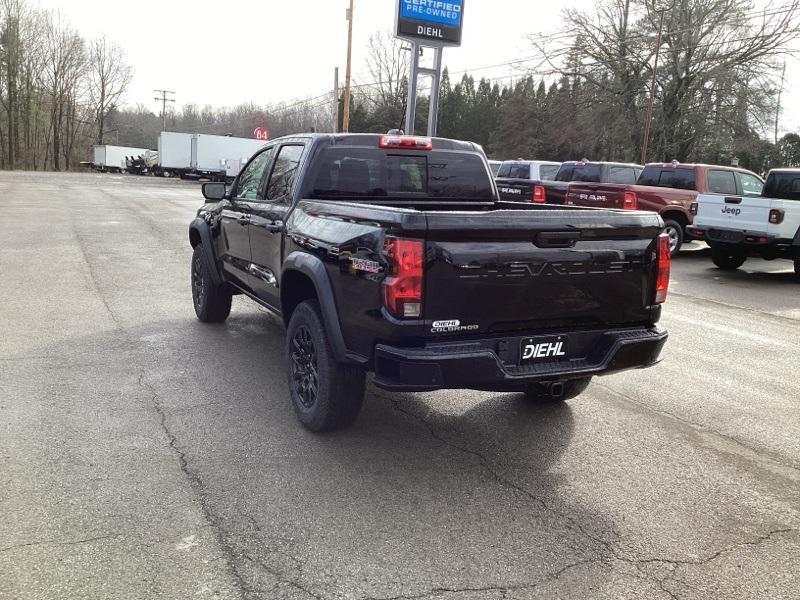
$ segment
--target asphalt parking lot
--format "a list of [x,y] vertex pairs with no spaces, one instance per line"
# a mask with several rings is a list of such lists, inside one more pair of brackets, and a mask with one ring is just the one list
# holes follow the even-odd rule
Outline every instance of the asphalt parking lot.
[[204,326],[194,318],[189,287],[187,224],[201,201],[197,184],[120,175],[0,173],[0,599],[89,598],[475,599],[574,598],[800,598],[800,285],[793,282],[790,262],[751,261],[735,274],[716,271],[700,244],[691,244],[673,264],[672,292],[662,322],[672,333],[662,365],[596,380],[582,397],[560,406],[531,407],[518,395],[458,391],[391,395],[369,386],[363,412],[353,428],[331,435],[312,435],[299,426],[288,400],[284,374],[282,323],[247,300],[235,298],[232,316],[224,326]]

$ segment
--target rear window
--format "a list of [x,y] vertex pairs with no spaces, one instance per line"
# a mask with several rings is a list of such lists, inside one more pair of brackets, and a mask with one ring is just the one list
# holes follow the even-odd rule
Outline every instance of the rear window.
[[694,168],[669,168],[649,166],[644,168],[639,177],[637,183],[644,186],[666,187],[675,189],[696,190],[695,173]]
[[494,201],[492,183],[482,158],[476,155],[446,152],[431,152],[415,154],[406,154],[363,148],[332,147],[324,150],[316,160],[314,183],[311,194],[315,198],[402,197],[425,196],[438,199],[471,200]]
[[501,167],[497,177],[506,178],[530,179],[530,165],[525,163],[504,163]]
[[764,197],[771,198],[793,200],[800,200],[800,171],[796,172],[771,172],[768,176],[762,194]]
[[587,164],[585,165],[577,165],[574,171],[572,180],[578,182],[599,182],[601,178],[601,166],[596,164]]
[[544,181],[550,181],[555,180],[556,174],[558,173],[560,166],[558,165],[541,165],[539,169],[540,173],[540,179]]
[[730,195],[737,195],[737,190],[734,171],[718,170],[710,170],[708,172],[708,188],[711,193]]

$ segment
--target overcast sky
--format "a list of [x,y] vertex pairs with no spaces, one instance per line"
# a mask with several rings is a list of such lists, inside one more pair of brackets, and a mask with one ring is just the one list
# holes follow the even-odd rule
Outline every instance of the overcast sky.
[[[38,0],[42,6],[60,9],[85,36],[106,35],[124,46],[135,69],[135,78],[125,100],[127,104],[143,103],[157,111],[153,89],[175,89],[178,105],[192,103],[231,106],[245,101],[266,104],[319,95],[333,88],[333,70],[338,65],[343,79],[346,54],[346,0],[239,0],[231,3],[218,0],[157,0],[153,2],[118,3],[105,0]],[[533,52],[526,36],[539,32],[551,32],[560,25],[561,10],[567,6],[589,11],[597,3],[592,0],[571,0],[548,2],[525,0],[469,0],[465,5],[462,48],[445,50],[445,63],[455,73],[468,69],[477,76],[508,79],[520,73],[506,65],[482,68],[530,56]],[[395,0],[355,0],[354,41],[354,75],[356,80],[367,81],[364,65],[368,38],[373,32],[392,29]],[[787,92],[782,129],[797,130],[800,125],[800,82]],[[788,67],[787,82],[800,81],[800,62],[792,60]]]

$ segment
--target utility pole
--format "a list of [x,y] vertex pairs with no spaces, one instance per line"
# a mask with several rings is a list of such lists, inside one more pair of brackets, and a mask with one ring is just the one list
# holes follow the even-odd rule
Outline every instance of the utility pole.
[[167,97],[170,95],[174,96],[176,92],[168,90],[154,90],[154,93],[159,94],[159,96],[155,97],[154,100],[162,103],[162,118],[163,126],[162,131],[166,131],[166,107],[167,103],[175,103],[175,99]]
[[784,60],[781,78],[781,82],[777,98],[777,105],[775,123],[775,132],[774,139],[776,146],[778,142],[779,128],[779,123],[781,108],[781,98],[784,85],[785,76],[786,68],[786,63]]
[[350,0],[349,5],[349,10],[347,11],[348,27],[347,60],[346,66],[343,111],[343,121],[342,128],[343,132],[349,132],[351,95],[351,77],[352,55],[353,12],[354,10],[354,0]]
[[654,98],[656,83],[656,76],[659,58],[664,20],[665,8],[662,8],[660,12],[659,26],[656,44],[654,64],[652,76],[649,101],[644,126],[644,138],[642,148],[640,164],[646,164],[647,156],[649,147],[651,124],[653,116],[654,104]]
[[333,115],[332,132],[338,132],[339,122],[339,68],[335,66],[334,75],[333,102],[333,109],[332,113]]

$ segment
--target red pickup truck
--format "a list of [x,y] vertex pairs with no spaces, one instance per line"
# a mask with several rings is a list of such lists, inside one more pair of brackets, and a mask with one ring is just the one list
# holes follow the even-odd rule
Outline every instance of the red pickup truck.
[[[673,255],[679,251],[686,236],[686,227],[692,223],[692,217],[689,211],[691,205],[701,193],[745,196],[761,194],[763,180],[754,173],[741,168],[700,164],[662,163],[651,163],[644,167],[614,163],[595,163],[582,161],[564,164],[556,177],[556,181],[568,181],[565,191],[546,190],[547,202],[560,204],[646,210],[659,213],[665,223],[665,232],[670,236],[670,245]],[[630,169],[638,171],[636,183],[621,183],[620,177],[630,177]]]

